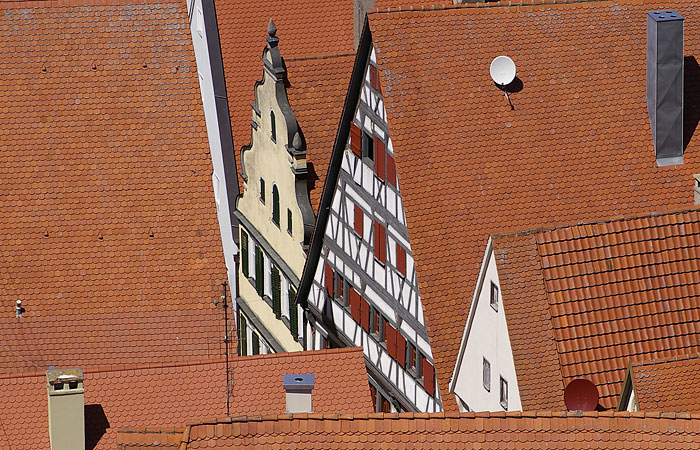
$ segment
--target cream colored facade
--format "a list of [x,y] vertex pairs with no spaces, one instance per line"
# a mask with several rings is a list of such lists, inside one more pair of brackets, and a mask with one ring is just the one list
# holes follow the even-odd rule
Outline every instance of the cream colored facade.
[[[237,301],[239,317],[244,316],[246,330],[238,331],[245,334],[242,345],[248,345],[247,354],[270,351],[299,351],[303,348],[291,331],[291,322],[294,318],[292,308],[297,308],[297,328],[301,334],[301,309],[295,305],[290,290],[296,292],[306,259],[306,251],[314,220],[307,189],[307,173],[305,147],[294,115],[288,103],[284,79],[285,72],[277,45],[279,41],[275,36],[274,24],[272,23],[263,57],[263,77],[255,86],[255,101],[253,105],[251,143],[243,148],[241,154],[242,175],[244,180],[243,193],[238,197],[236,214],[240,221],[240,240],[242,253],[239,266],[239,297]],[[276,268],[280,272],[281,311],[275,313],[272,306],[273,292],[273,272]],[[264,295],[260,296],[255,282],[260,275],[264,279]],[[259,352],[251,344],[252,340],[265,342]],[[263,261],[260,265],[256,252],[261,252]],[[256,273],[262,265],[263,274]],[[278,204],[278,214],[272,210]]]

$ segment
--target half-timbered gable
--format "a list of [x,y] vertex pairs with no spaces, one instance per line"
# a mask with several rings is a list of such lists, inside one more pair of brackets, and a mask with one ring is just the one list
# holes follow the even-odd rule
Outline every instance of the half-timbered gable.
[[[434,375],[432,354],[426,329],[400,191],[392,144],[377,66],[376,54],[370,42],[364,42],[356,60],[354,79],[345,109],[350,112],[342,122],[330,171],[336,178],[328,177],[324,192],[329,203],[326,221],[317,223],[318,238],[322,239],[318,260],[309,259],[304,276],[309,278],[308,297],[304,296],[310,313],[306,328],[306,349],[317,349],[326,346],[363,346],[377,410],[438,411],[442,409]],[[363,40],[371,40],[367,31]],[[323,199],[320,210],[325,211]]]
[[271,19],[268,29],[267,44],[262,56],[263,78],[255,84],[255,101],[252,105],[251,142],[241,150],[241,175],[244,181],[243,192],[238,198],[236,215],[240,223],[240,241],[241,245],[239,297],[237,301],[239,319],[238,323],[242,354],[302,350],[301,344],[297,341],[299,335],[300,311],[295,302],[295,293],[306,258],[305,251],[309,241],[314,220],[307,187],[307,170],[305,145],[286,93],[286,70],[280,53],[276,27]]

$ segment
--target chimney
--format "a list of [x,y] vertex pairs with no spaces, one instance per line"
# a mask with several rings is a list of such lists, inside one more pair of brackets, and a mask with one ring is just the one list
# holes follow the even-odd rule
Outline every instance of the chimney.
[[314,387],[315,379],[314,374],[288,374],[283,376],[283,385],[286,392],[286,413],[312,413],[312,397],[311,393]]
[[56,369],[50,368],[46,373],[47,378],[49,429],[51,450],[85,450],[84,404],[84,389],[83,384],[84,378],[82,369]]
[[646,98],[652,133],[657,165],[663,166],[683,164],[683,97],[684,69],[683,18],[676,10],[648,11],[647,20],[647,85]]

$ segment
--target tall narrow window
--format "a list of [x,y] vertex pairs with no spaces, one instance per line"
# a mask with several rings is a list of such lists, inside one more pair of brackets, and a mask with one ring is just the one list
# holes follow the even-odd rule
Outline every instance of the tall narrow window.
[[363,234],[363,228],[364,214],[362,210],[358,205],[354,205],[354,229],[357,234],[362,238]]
[[260,341],[259,337],[257,333],[253,332],[252,335],[252,350],[251,355],[256,355],[260,354]]
[[382,263],[386,263],[386,228],[382,224],[375,220],[374,225],[374,257]]
[[276,121],[274,111],[271,110],[270,113],[271,136],[272,141],[276,143]]
[[386,174],[387,180],[392,186],[397,187],[397,179],[396,172],[395,161],[392,155],[388,154],[386,156]]
[[350,132],[350,147],[353,153],[355,153],[358,157],[362,157],[362,132],[360,128],[352,122]]
[[292,221],[292,213],[290,209],[287,209],[287,230],[291,235],[293,230]]
[[279,193],[276,183],[273,187],[272,191],[273,203],[272,208],[273,210],[272,215],[272,219],[275,224],[279,227],[280,223],[280,204]]
[[259,187],[260,192],[259,193],[260,197],[259,197],[261,202],[264,204],[265,202],[265,181],[264,179],[260,178]]
[[242,272],[246,279],[249,275],[249,267],[248,240],[248,236],[241,226],[241,260]]
[[374,154],[375,168],[374,166],[375,174],[382,180],[386,180],[386,147],[383,141],[380,140],[378,136],[374,136]]
[[372,136],[367,133],[363,131],[362,134],[362,156],[367,158],[374,161],[374,141]]
[[483,386],[485,390],[490,392],[491,369],[489,361],[484,358],[483,359],[483,371],[482,376]]
[[290,330],[294,338],[297,339],[298,335],[298,311],[295,296],[296,298],[296,292],[291,286],[288,293],[289,297],[290,313],[289,317],[290,323]]
[[406,250],[400,245],[396,242],[396,267],[399,272],[404,276],[406,276]]
[[496,311],[498,311],[498,299],[499,289],[497,285],[493,282],[491,282],[490,299],[490,304],[492,308]]
[[281,313],[281,278],[279,270],[277,267],[273,266],[271,272],[271,276],[272,298],[273,311],[276,317],[280,319]]
[[247,339],[247,325],[246,320],[242,313],[239,313],[238,328],[239,328],[238,332],[239,344],[239,353],[241,356],[245,356],[248,354]]
[[255,263],[256,285],[256,291],[262,298],[264,294],[264,278],[265,278],[263,266],[264,266],[264,259],[263,254],[259,246],[256,245],[255,250]]
[[507,381],[500,377],[500,403],[502,407],[506,410],[508,410],[508,385]]

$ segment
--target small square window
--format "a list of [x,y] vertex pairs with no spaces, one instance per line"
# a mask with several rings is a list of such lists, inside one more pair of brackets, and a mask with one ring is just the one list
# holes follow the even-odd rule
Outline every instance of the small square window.
[[491,282],[490,299],[490,304],[492,308],[496,311],[498,311],[498,299],[499,289],[497,285],[493,282]]
[[483,359],[483,376],[482,374],[483,382],[483,386],[485,390],[490,392],[490,391],[491,370],[489,361],[484,358]]
[[502,378],[504,377],[500,377],[500,405],[506,410],[508,410],[508,386],[507,381]]

